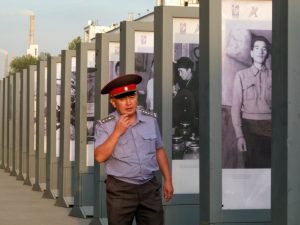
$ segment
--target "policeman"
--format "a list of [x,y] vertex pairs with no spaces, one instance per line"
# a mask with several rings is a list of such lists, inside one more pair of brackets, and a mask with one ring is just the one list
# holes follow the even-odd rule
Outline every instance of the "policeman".
[[173,193],[172,178],[166,153],[164,149],[155,114],[137,108],[138,102],[136,91],[137,91],[137,84],[141,82],[141,76],[134,74],[123,75],[111,81],[101,90],[101,94],[109,94],[110,98],[110,102],[116,110],[106,118],[96,122],[95,129],[95,160],[101,163],[104,162],[107,175],[106,186],[106,197],[108,221],[109,225],[131,225],[135,216],[138,225],[158,225],[163,224],[163,214],[162,201],[160,191],[160,185],[153,174],[160,169],[164,177],[163,194],[166,201],[171,200]]

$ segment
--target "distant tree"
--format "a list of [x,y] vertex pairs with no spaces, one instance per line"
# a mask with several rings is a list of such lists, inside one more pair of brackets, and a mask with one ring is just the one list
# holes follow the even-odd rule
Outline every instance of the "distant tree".
[[47,57],[52,55],[49,54],[51,53],[45,52],[41,52],[38,57],[39,58],[34,57],[30,55],[25,55],[18,57],[15,58],[11,61],[10,66],[10,71],[11,73],[20,72],[24,69],[25,69],[30,65],[36,65],[39,60],[47,60]]
[[10,69],[12,73],[19,72],[20,72],[24,69],[25,69],[30,65],[36,65],[38,60],[38,59],[30,55],[25,55],[23,56],[17,57],[12,60],[10,64]]
[[78,36],[75,38],[70,42],[69,41],[68,48],[70,50],[76,50],[76,45],[80,43],[81,42],[81,38],[82,37]]

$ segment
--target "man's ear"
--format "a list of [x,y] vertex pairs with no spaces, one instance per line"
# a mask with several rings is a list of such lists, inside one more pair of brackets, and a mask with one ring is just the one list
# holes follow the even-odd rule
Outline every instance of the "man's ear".
[[110,102],[115,109],[116,107],[116,106],[115,102],[113,98],[112,99],[111,97]]

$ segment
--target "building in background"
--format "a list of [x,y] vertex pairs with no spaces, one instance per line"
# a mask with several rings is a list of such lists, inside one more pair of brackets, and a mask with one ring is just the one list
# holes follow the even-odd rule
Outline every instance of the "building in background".
[[35,23],[35,17],[34,15],[30,15],[30,20],[29,37],[29,46],[27,50],[27,55],[30,55],[34,57],[38,57],[38,46],[39,45],[35,44],[35,27],[34,29]]
[[115,28],[118,24],[114,24],[111,26],[100,26],[98,25],[98,21],[94,21],[90,20],[89,19],[88,24],[85,28],[84,26],[84,33],[83,42],[93,42],[97,33],[104,33]]
[[156,5],[159,6],[164,5],[169,6],[167,5],[174,6],[199,6],[199,4],[200,0],[156,0]]

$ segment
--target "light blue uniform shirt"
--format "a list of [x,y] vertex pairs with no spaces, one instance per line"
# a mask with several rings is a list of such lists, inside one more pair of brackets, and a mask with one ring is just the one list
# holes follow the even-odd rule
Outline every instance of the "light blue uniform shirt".
[[[159,169],[156,158],[156,150],[163,147],[158,125],[156,118],[142,110],[137,110],[137,119],[135,123],[127,129],[127,130],[120,138],[111,157],[105,162],[106,173],[113,176],[118,179],[129,183],[140,184],[144,183],[153,178],[154,172]],[[119,114],[115,111],[106,119],[96,122],[95,129],[95,146],[101,145],[111,134],[114,130],[116,123],[119,119]]]

